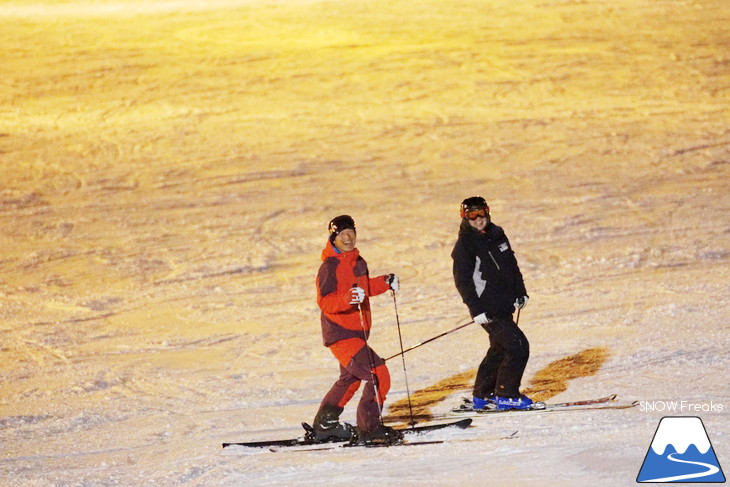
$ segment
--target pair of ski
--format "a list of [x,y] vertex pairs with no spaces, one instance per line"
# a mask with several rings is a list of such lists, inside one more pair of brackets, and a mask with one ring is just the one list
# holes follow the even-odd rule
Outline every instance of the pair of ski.
[[[240,442],[222,443],[223,448],[235,446],[266,450],[274,452],[282,449],[291,450],[302,450],[309,451],[328,450],[338,448],[361,447],[406,446],[443,443],[443,440],[415,441],[404,439],[394,444],[382,443],[369,443],[349,442],[345,440],[335,440],[323,443],[311,441],[304,437],[290,439],[248,442]],[[445,423],[431,424],[398,429],[405,437],[416,436],[446,428],[455,428],[466,429],[472,422],[471,417]],[[305,430],[312,427],[303,423]]]
[[[462,398],[463,403],[446,413],[436,413],[414,416],[414,420],[446,420],[460,417],[465,418],[478,418],[491,416],[497,414],[525,414],[545,412],[590,410],[601,409],[625,409],[635,407],[639,402],[618,402],[616,393],[605,397],[584,400],[558,403],[535,403],[536,405],[527,409],[508,409],[504,410],[486,409],[474,409],[470,398]],[[408,421],[411,416],[400,415],[387,417],[392,421]]]
[[[453,409],[445,415],[409,416],[388,416],[389,421],[405,421],[418,419],[422,420],[449,419],[456,417],[463,417],[463,419],[443,423],[429,424],[400,429],[406,439],[394,445],[382,444],[369,445],[358,443],[349,443],[345,441],[325,443],[317,443],[309,441],[304,437],[291,439],[249,442],[223,443],[223,448],[234,446],[247,447],[261,451],[300,450],[328,450],[338,448],[361,447],[421,445],[443,443],[443,440],[425,441],[412,441],[407,438],[412,435],[422,435],[432,431],[453,427],[463,429],[469,427],[473,418],[505,413],[526,414],[532,412],[573,411],[591,409],[620,409],[631,408],[637,405],[636,401],[629,403],[616,403],[616,394],[594,399],[559,403],[541,403],[533,408],[524,410],[475,410],[469,407],[470,399],[465,399],[463,404]],[[515,433],[506,438],[514,437]]]
[[590,409],[623,406],[623,405],[612,404],[616,399],[617,395],[613,394],[604,397],[593,399],[559,403],[553,403],[535,402],[525,409],[493,409],[489,408],[479,409],[474,409],[472,400],[469,398],[462,398],[463,402],[460,406],[456,407],[451,410],[451,415],[485,415],[498,413],[536,411],[551,411],[571,408]]

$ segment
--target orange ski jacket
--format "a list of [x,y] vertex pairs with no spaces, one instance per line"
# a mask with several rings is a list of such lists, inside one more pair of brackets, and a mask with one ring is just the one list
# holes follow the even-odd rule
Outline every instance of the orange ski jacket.
[[[361,257],[357,248],[350,252],[339,252],[328,239],[321,255],[322,263],[319,269],[316,281],[317,289],[317,303],[321,311],[321,324],[324,345],[328,347],[338,341],[351,338],[361,338],[367,340],[371,326],[371,317],[369,297],[381,294],[390,289],[385,275],[370,278],[366,261]],[[350,289],[355,286],[362,288],[365,292],[365,299],[359,306],[350,304],[351,296]]]

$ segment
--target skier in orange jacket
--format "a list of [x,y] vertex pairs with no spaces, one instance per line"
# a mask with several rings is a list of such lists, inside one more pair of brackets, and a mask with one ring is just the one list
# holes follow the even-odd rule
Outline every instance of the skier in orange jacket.
[[329,222],[330,236],[321,255],[322,261],[317,277],[317,303],[321,310],[321,323],[324,346],[328,347],[340,364],[340,376],[323,399],[313,422],[313,438],[317,441],[327,441],[333,438],[350,439],[356,433],[350,424],[338,422],[345,406],[357,391],[362,381],[366,382],[357,410],[357,436],[361,442],[382,442],[391,443],[399,440],[401,436],[398,432],[382,424],[382,408],[390,386],[390,375],[384,360],[367,345],[371,324],[371,317],[369,297],[379,295],[389,290],[398,291],[398,278],[393,274],[370,278],[366,261],[360,255],[356,246],[356,231],[354,219],[347,215],[340,215]]

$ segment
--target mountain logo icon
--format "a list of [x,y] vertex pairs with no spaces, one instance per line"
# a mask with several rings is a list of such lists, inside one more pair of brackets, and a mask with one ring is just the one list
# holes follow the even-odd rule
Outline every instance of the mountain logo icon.
[[679,482],[710,483],[724,483],[726,480],[708,436],[704,425],[699,417],[663,417],[660,422],[636,480],[638,482],[662,483]]

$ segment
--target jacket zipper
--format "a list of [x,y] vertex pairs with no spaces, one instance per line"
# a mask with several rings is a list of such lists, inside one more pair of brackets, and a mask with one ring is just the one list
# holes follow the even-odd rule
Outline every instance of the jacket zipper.
[[501,269],[499,265],[493,256],[491,252],[492,251],[488,251],[488,253],[490,257],[494,263],[498,270],[502,270]]

